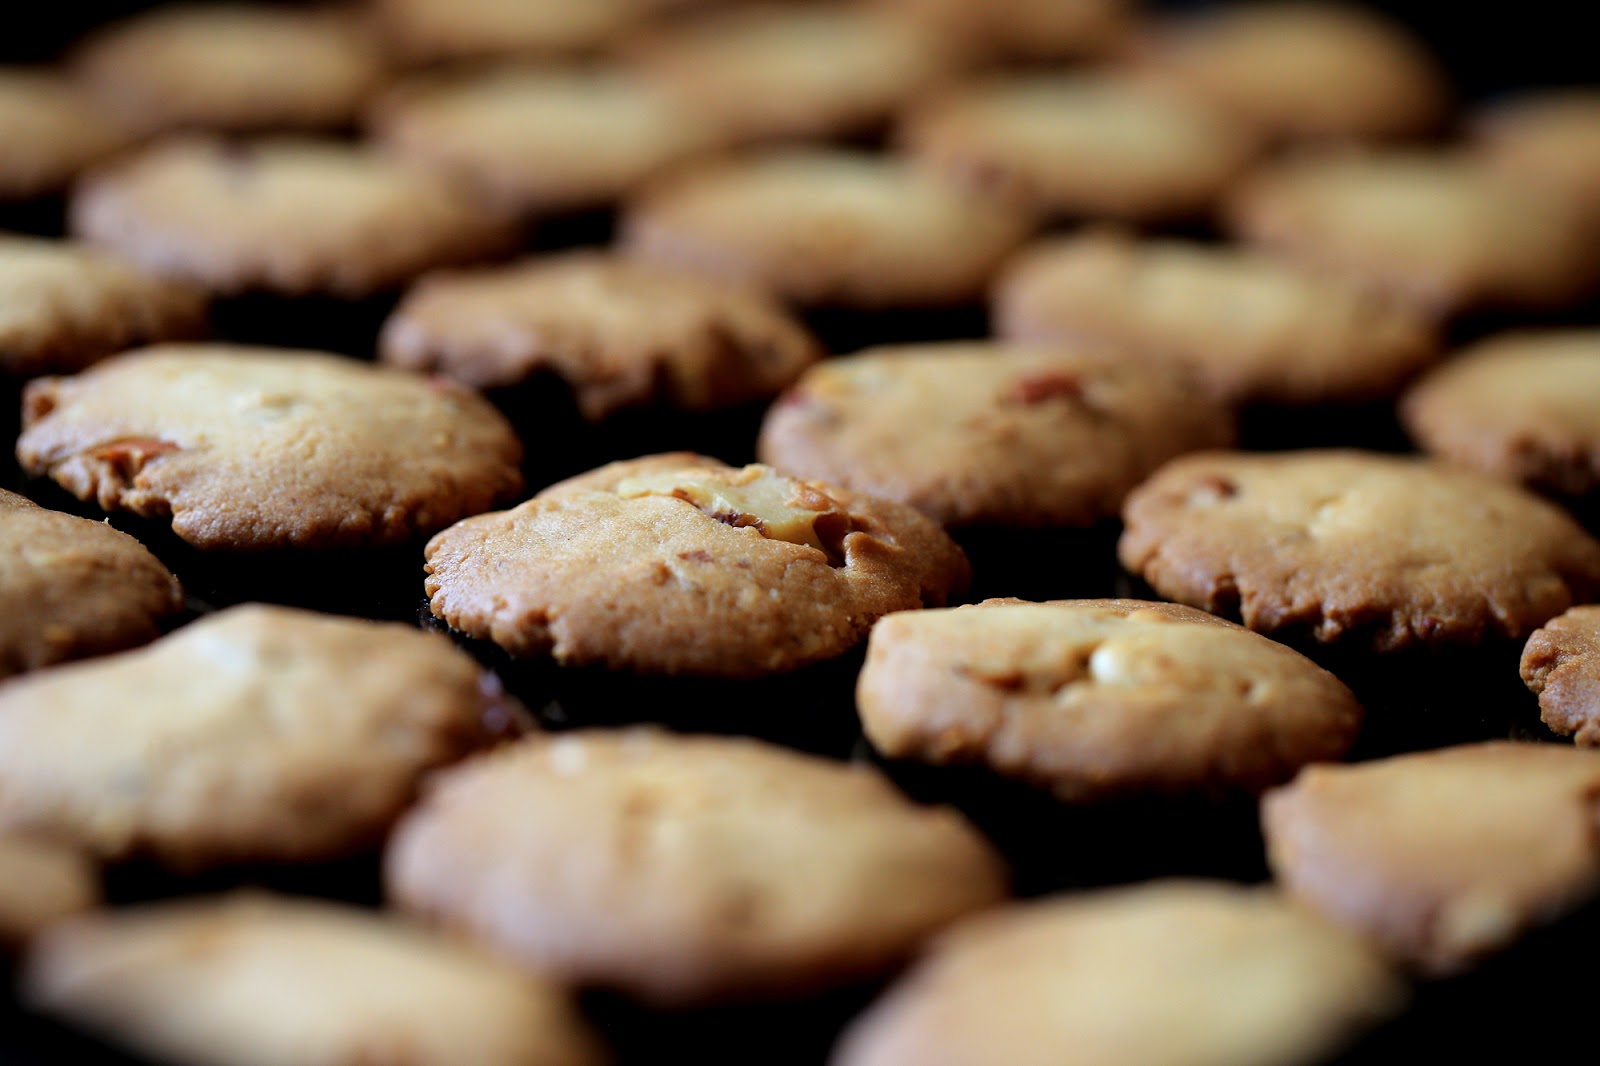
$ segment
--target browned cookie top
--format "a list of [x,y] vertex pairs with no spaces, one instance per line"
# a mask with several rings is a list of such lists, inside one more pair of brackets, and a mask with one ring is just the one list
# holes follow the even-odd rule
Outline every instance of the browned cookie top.
[[456,628],[521,656],[549,655],[564,665],[596,664],[643,673],[752,678],[839,656],[862,640],[875,619],[890,611],[942,605],[968,585],[969,566],[962,552],[932,520],[903,504],[790,477],[759,464],[736,469],[702,455],[672,453],[613,463],[548,488],[513,510],[468,519],[435,536],[426,548],[427,589],[433,612]]
[[0,835],[0,950],[23,943],[53,923],[94,906],[99,902],[98,872],[82,854],[56,842],[14,835]]
[[1075,346],[1052,348],[974,342],[884,347],[815,364],[768,411],[757,448],[763,461],[785,470],[907,503],[949,526],[978,525],[1023,527],[1086,526],[1115,515],[1126,493],[1162,462],[1187,450],[1224,446],[1232,440],[1232,416],[1183,377],[1110,352]]
[[1132,21],[1133,0],[879,0],[884,6],[911,14],[976,51],[1026,59],[1070,59],[1105,55],[1124,39]]
[[105,360],[76,377],[40,378],[30,383],[24,395],[24,430],[17,444],[17,459],[32,476],[49,476],[82,499],[152,518],[170,518],[175,534],[201,548],[243,550],[289,547],[319,549],[387,544],[426,534],[511,497],[520,489],[521,446],[507,423],[487,401],[463,386],[321,353],[219,345],[164,345]]
[[1600,218],[1600,91],[1590,88],[1527,90],[1479,111],[1472,119],[1471,130],[1475,152],[1499,175],[1536,191],[1570,199],[1594,218]]
[[0,179],[0,202],[29,199],[62,192],[81,171],[131,142],[131,133],[105,113],[85,91],[55,72],[22,68],[0,68]]
[[623,408],[657,404],[691,411],[714,410],[773,396],[822,355],[819,344],[781,305],[765,294],[594,251],[581,251],[490,269],[429,275],[410,291],[385,326],[379,341],[383,361],[415,370],[438,372],[479,388],[516,384],[543,370],[553,370],[569,384],[582,416],[596,422]]
[[1244,250],[1171,240],[1142,240],[1112,231],[1094,231],[1084,235],[1048,240],[1029,248],[1012,261],[996,283],[992,303],[998,333],[1015,341],[1038,343],[1102,342],[1186,367],[1226,401],[1306,404],[1373,399],[1390,395],[1439,353],[1437,320],[1408,303],[1388,300],[1344,279]]
[[1578,606],[1564,612],[1533,633],[1524,648],[1520,663],[1521,677],[1531,691],[1538,695],[1542,719],[1556,732],[1573,737],[1579,747],[1600,747],[1600,606]]
[[593,52],[615,41],[649,6],[649,0],[374,0],[374,10],[380,29],[391,49],[407,60],[421,63],[501,57],[539,59]]
[[1524,490],[1417,458],[1332,450],[1272,454],[1210,453],[1181,457],[1161,469],[1127,498],[1119,555],[1126,568],[1143,576],[1162,596],[1243,620],[1248,627],[1264,633],[1307,634],[1322,642],[1349,642],[1388,652],[1416,645],[1464,645],[1499,639],[1520,641],[1551,617],[1600,593],[1600,546],[1560,509]]

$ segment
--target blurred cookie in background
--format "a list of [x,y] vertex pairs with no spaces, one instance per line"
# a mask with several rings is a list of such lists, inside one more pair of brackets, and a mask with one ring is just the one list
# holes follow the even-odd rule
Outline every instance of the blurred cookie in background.
[[1057,60],[1091,58],[1107,55],[1118,46],[1135,23],[1135,0],[879,0],[880,6],[915,16],[940,32],[962,42],[987,57],[1027,60]]
[[0,949],[23,946],[28,940],[56,922],[94,907],[100,902],[99,870],[81,853],[56,841],[4,833],[0,838]]
[[590,54],[603,50],[643,17],[652,4],[649,0],[373,0],[373,13],[381,39],[398,59],[413,64],[464,62],[495,58],[544,59]]
[[1600,90],[1590,85],[1528,90],[1512,93],[1479,108],[1468,120],[1473,151],[1494,172],[1537,193],[1566,198],[1582,209],[1592,220],[1600,221]]
[[61,201],[25,212],[16,206],[62,196],[79,173],[132,143],[135,137],[85,91],[57,70],[41,67],[0,67],[0,145],[0,211],[6,227],[25,227],[29,232],[58,233],[61,222]]

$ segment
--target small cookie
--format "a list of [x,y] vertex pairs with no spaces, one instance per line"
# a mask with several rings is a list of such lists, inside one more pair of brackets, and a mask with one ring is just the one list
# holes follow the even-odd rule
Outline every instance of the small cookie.
[[1047,240],[1030,247],[1012,261],[995,284],[991,305],[999,335],[1023,343],[1103,343],[1185,367],[1226,402],[1302,405],[1387,398],[1439,354],[1438,321],[1412,305],[1383,298],[1344,280],[1240,249],[1171,240],[1142,240],[1118,232],[1096,231],[1084,235]]
[[1470,125],[1474,152],[1489,168],[1502,177],[1537,192],[1565,198],[1580,207],[1591,218],[1600,219],[1600,90],[1574,88],[1524,92],[1477,112]]
[[760,459],[780,469],[908,504],[948,526],[1085,527],[1116,515],[1127,492],[1165,460],[1189,450],[1226,446],[1233,438],[1232,415],[1176,374],[1165,374],[1115,353],[1074,347],[1032,348],[985,341],[885,347],[822,362],[809,369],[769,410],[757,445]]
[[22,976],[22,995],[28,1006],[78,1025],[145,1056],[200,1066],[351,1066],[358,1063],[403,1063],[407,1066],[598,1066],[607,1058],[566,994],[548,983],[383,916],[349,906],[251,893],[195,898],[100,912],[57,927],[38,940]]
[[379,344],[382,361],[413,370],[440,373],[478,388],[513,385],[543,370],[552,370],[569,384],[582,417],[597,422],[627,407],[662,405],[686,411],[711,411],[774,396],[823,354],[815,339],[768,296],[594,251],[580,251],[486,270],[428,275],[409,292],[384,327]]
[[21,377],[78,370],[106,356],[146,343],[199,337],[207,328],[207,297],[196,287],[146,272],[120,256],[68,242],[0,234],[0,374]]
[[549,487],[515,509],[465,520],[435,536],[426,547],[427,594],[434,614],[470,636],[493,641],[515,656],[550,656],[563,665],[599,665],[641,673],[717,677],[762,677],[837,657],[863,640],[875,619],[891,611],[942,605],[965,589],[971,573],[963,553],[931,519],[901,504],[787,476],[757,463],[739,469],[700,455],[672,453],[617,462]]
[[1530,690],[1538,695],[1542,719],[1554,732],[1573,737],[1578,747],[1600,747],[1600,607],[1580,606],[1568,610],[1533,633],[1523,651],[1520,662],[1520,675]]
[[0,203],[26,200],[63,192],[78,174],[131,142],[131,132],[121,127],[81,88],[55,72],[12,67],[0,69],[0,174]]
[[1212,453],[1181,457],[1166,465],[1130,495],[1123,510],[1125,529],[1117,549],[1124,567],[1142,576],[1161,596],[1226,616],[1240,616],[1255,631],[1396,651],[1414,646],[1473,645],[1498,639],[1520,641],[1554,615],[1600,594],[1600,545],[1559,508],[1519,488],[1416,458],[1335,449],[1272,454]]
[[1406,998],[1403,986],[1359,941],[1299,910],[1269,889],[1196,881],[1162,881],[1016,905],[965,921],[938,938],[923,958],[847,1030],[830,1061],[834,1066],[980,1066],[1001,1062],[1011,1066],[1218,1066],[1286,1066],[1324,1062],[1362,1032],[1399,1011]]
[[1033,603],[1009,598],[949,609],[901,612],[881,618],[871,632],[855,694],[864,732],[877,749],[891,758],[913,758],[938,764],[975,762],[1048,790],[1069,803],[1145,794],[1257,792],[1286,780],[1307,762],[1339,759],[1351,748],[1362,722],[1362,708],[1340,680],[1293,650],[1193,608],[1129,600],[1067,600]]
[[642,17],[649,5],[647,0],[375,0],[373,6],[378,26],[391,49],[409,62],[422,63],[503,57],[537,59],[594,52],[611,43]]
[[78,187],[70,205],[70,226],[76,235],[116,251],[158,273],[189,280],[222,294],[262,291],[294,296],[318,294],[355,298],[398,287],[425,270],[477,258],[499,249],[509,237],[503,217],[443,180],[413,171],[368,149],[331,141],[275,139],[236,143],[198,138],[168,140],[92,174]]
[[961,192],[893,160],[864,153],[795,149],[754,155],[689,170],[652,185],[635,200],[623,221],[623,246],[631,254],[721,281],[754,284],[796,304],[866,309],[934,307],[977,301],[1005,256],[1024,238],[1028,223],[1011,208]]
[[139,350],[101,362],[78,376],[35,379],[24,391],[24,430],[17,443],[18,462],[32,476],[49,476],[81,499],[155,519],[170,519],[174,533],[199,548],[229,550],[282,548],[326,549],[399,543],[500,503],[520,491],[521,446],[510,427],[488,401],[464,386],[316,352],[223,345],[165,345]]
[[349,125],[384,74],[382,58],[353,11],[297,9],[236,1],[217,4],[181,3],[152,10],[102,28],[86,39],[72,58],[73,73],[129,127],[148,133],[182,127],[247,132],[281,129],[331,129]]
[[1291,895],[1417,969],[1436,976],[1460,972],[1539,926],[1549,924],[1600,894],[1600,851],[1594,838],[1594,796],[1600,788],[1600,754],[1550,744],[1494,742],[1442,749],[1344,766],[1309,766],[1293,783],[1263,797],[1262,822],[1274,875]]
[[928,934],[968,913],[998,903],[1006,893],[1001,862],[984,839],[952,810],[914,805],[877,772],[742,738],[672,735],[651,728],[534,737],[441,775],[423,803],[398,826],[385,856],[387,890],[402,909],[431,919],[535,970],[575,984],[614,988],[660,1008],[801,995],[880,973],[906,958]]
[[980,192],[1006,197],[1045,217],[1106,218],[1132,222],[1184,220],[1205,215],[1256,154],[1258,140],[1227,118],[1175,94],[1158,92],[1127,80],[1102,74],[1032,73],[995,77],[940,94],[909,111],[898,134],[913,163]]
[[1113,50],[1129,30],[1134,6],[1132,0],[879,0],[884,6],[911,14],[942,33],[978,51],[1023,59],[1074,59],[1101,56]]
[[315,861],[357,853],[373,846],[413,798],[421,776],[499,738],[517,723],[474,661],[443,638],[405,625],[377,623],[264,605],[243,605],[208,616],[141,650],[27,676],[0,687],[0,829],[39,833],[70,842],[109,862],[146,855],[175,870],[192,871],[237,862]]
[[13,835],[0,835],[0,948],[22,944],[47,927],[63,919],[96,906],[100,897],[98,873],[82,854],[54,842]]
[[178,581],[139,541],[105,524],[42,508],[22,496],[0,489],[0,599],[22,608],[0,614],[0,679],[60,662],[124,649],[156,638],[162,624],[184,610],[184,597]]
[[1345,273],[1357,281],[1444,315],[1483,309],[1554,309],[1581,299],[1594,289],[1599,261],[1582,212],[1563,200],[1538,196],[1498,178],[1465,158],[1440,154],[1391,152],[1387,154],[1303,157],[1267,167],[1244,182],[1228,205],[1229,225],[1245,241],[1307,265]]

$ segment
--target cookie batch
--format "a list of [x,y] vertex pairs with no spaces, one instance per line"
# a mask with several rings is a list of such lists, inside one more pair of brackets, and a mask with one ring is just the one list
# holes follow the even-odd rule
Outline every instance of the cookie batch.
[[11,442],[0,498],[0,948],[0,1059],[95,1064],[621,1066],[681,1059],[839,1066],[1308,1066],[1456,1055],[1528,1034],[1533,988],[1588,958],[1600,913],[1600,539],[1600,89],[1564,85],[1482,101],[1459,89],[1425,40],[1377,8],[1326,0],[1141,5],[1125,0],[358,0],[313,7],[237,1],[123,5],[61,49],[0,71],[0,423]]

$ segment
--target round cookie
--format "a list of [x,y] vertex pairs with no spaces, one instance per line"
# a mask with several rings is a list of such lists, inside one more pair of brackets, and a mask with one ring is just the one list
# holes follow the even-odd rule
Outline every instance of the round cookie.
[[70,226],[76,235],[119,252],[155,272],[192,281],[222,295],[258,291],[294,296],[319,294],[353,299],[400,286],[422,271],[479,257],[499,249],[511,235],[501,216],[444,180],[411,170],[370,150],[332,141],[278,138],[239,143],[203,138],[171,139],[93,173],[78,187],[70,205]]
[[151,274],[116,255],[73,243],[0,234],[0,373],[17,377],[78,370],[113,353],[157,341],[187,339],[201,336],[207,329],[207,297],[192,285]]
[[0,948],[23,944],[51,924],[97,905],[100,897],[98,873],[82,854],[54,842],[13,835],[0,835]]
[[210,615],[143,649],[27,676],[0,687],[0,830],[33,832],[66,841],[108,861],[147,856],[176,871],[193,871],[234,863],[316,861],[359,853],[379,843],[390,825],[411,802],[424,774],[493,742],[518,723],[476,662],[442,638],[405,625],[376,623],[263,605],[243,605]]
[[871,632],[855,695],[864,731],[874,747],[890,758],[911,758],[938,764],[975,762],[1052,792],[1067,803],[1143,794],[1257,792],[1288,779],[1305,763],[1340,759],[1356,741],[1363,709],[1338,679],[1295,651],[1213,616],[1183,606],[1127,600],[1057,600],[1038,604],[1009,598],[949,609],[900,612],[880,619]]
[[1462,156],[1392,152],[1385,154],[1328,156],[1311,155],[1273,165],[1255,173],[1237,189],[1227,209],[1229,226],[1242,240],[1307,265],[1344,273],[1362,283],[1442,314],[1489,309],[1551,310],[1581,299],[1594,289],[1599,261],[1581,211],[1565,201],[1536,195],[1507,182]]
[[1245,250],[1171,240],[1143,240],[1110,230],[1039,242],[1012,260],[995,284],[991,305],[997,333],[1012,341],[1037,344],[1102,343],[1184,366],[1225,402],[1303,405],[1370,400],[1389,396],[1439,355],[1438,322],[1418,308],[1374,295],[1358,285]]
[[375,0],[373,7],[378,26],[390,49],[409,62],[424,63],[504,57],[508,58],[541,59],[599,51],[639,20],[648,5],[647,0]]
[[980,52],[1024,59],[1075,59],[1101,56],[1113,50],[1130,28],[1133,0],[879,0],[884,6],[910,14],[942,33]]
[[538,972],[578,985],[607,987],[662,1008],[802,995],[878,974],[903,960],[939,927],[1005,898],[1005,876],[998,858],[981,836],[949,808],[919,807],[868,767],[835,762],[742,738],[674,735],[649,728],[534,737],[441,775],[425,800],[397,828],[385,857],[389,895],[402,909],[450,928]]
[[1256,154],[1257,139],[1228,119],[1188,99],[1105,74],[1015,73],[973,83],[932,97],[910,110],[899,128],[899,140],[915,164],[974,191],[1004,196],[1045,217],[1100,218],[1149,223],[1196,218],[1205,215]]
[[563,666],[595,665],[646,674],[734,678],[763,677],[834,658],[861,642],[877,617],[895,610],[942,605],[965,589],[971,573],[963,553],[931,519],[902,504],[791,477],[756,463],[739,469],[700,455],[670,453],[613,463],[547,488],[515,509],[464,520],[435,536],[426,547],[426,589],[433,613],[467,635],[494,642],[516,657],[550,657]]
[[0,489],[0,598],[25,608],[0,614],[0,678],[65,661],[124,649],[156,638],[164,624],[184,609],[184,595],[177,579],[139,541],[107,525],[39,507],[22,496]]
[[346,1066],[357,1063],[404,1063],[408,1066],[600,1066],[607,1058],[564,990],[377,913],[311,900],[240,893],[135,906],[89,915],[53,929],[38,941],[22,975],[22,996],[30,1007],[82,1027],[110,1041],[161,1061],[242,1066]]
[[0,68],[0,146],[0,203],[28,200],[62,192],[80,172],[128,144],[133,137],[98,106],[80,87],[51,70],[14,67]]
[[594,251],[581,251],[484,270],[425,276],[406,296],[382,330],[379,348],[382,361],[412,370],[443,374],[480,389],[512,385],[551,369],[570,385],[581,416],[596,422],[625,408],[659,404],[687,411],[711,411],[773,396],[823,355],[815,339],[779,305],[766,295]]
[[1255,631],[1393,651],[1419,646],[1472,645],[1497,640],[1520,641],[1554,615],[1600,594],[1600,546],[1560,509],[1524,490],[1416,458],[1335,449],[1272,454],[1210,453],[1180,457],[1160,469],[1128,497],[1118,554],[1124,566],[1143,577],[1161,596],[1243,621]]
[[1520,675],[1530,690],[1538,695],[1542,720],[1557,733],[1573,737],[1578,747],[1600,747],[1600,606],[1578,606],[1564,612],[1533,633],[1524,648],[1520,662]]
[[1187,450],[1224,446],[1232,440],[1232,418],[1226,410],[1193,389],[1183,375],[1163,373],[1109,351],[1078,347],[1046,348],[976,342],[881,347],[814,365],[769,409],[758,444],[759,457],[776,468],[911,505],[949,527],[996,526],[1023,528],[1086,527],[1115,516],[1127,492],[1164,461]]
[[971,1066],[1001,1062],[1012,1066],[1126,1066],[1305,1066],[1326,1061],[1363,1031],[1399,1011],[1406,998],[1403,986],[1359,941],[1299,910],[1269,889],[1199,881],[1162,881],[1020,904],[964,921],[938,938],[918,963],[846,1031],[830,1061],[835,1066]]
[[174,534],[200,548],[244,551],[277,548],[327,549],[400,543],[507,500],[521,489],[521,444],[491,404],[465,386],[314,352],[221,345],[165,345],[136,351],[101,362],[78,376],[35,379],[24,391],[24,430],[17,443],[17,459],[29,475],[50,477],[81,499],[155,519],[170,519]]
[[1025,236],[1027,223],[1009,207],[963,193],[895,161],[863,153],[798,149],[768,152],[687,170],[650,186],[634,201],[623,221],[623,249],[639,257],[718,280],[760,286],[795,304],[866,309],[934,307],[977,301],[1003,259]]
[[1434,976],[1458,973],[1600,894],[1600,855],[1593,834],[1593,798],[1600,785],[1600,754],[1550,744],[1493,742],[1441,749],[1351,765],[1308,767],[1293,783],[1263,797],[1262,821],[1275,878],[1296,899],[1361,935],[1406,964]]
[[1524,185],[1532,191],[1568,199],[1592,218],[1600,218],[1600,90],[1573,88],[1523,92],[1475,113],[1470,124],[1473,151],[1488,167],[1507,180]]

